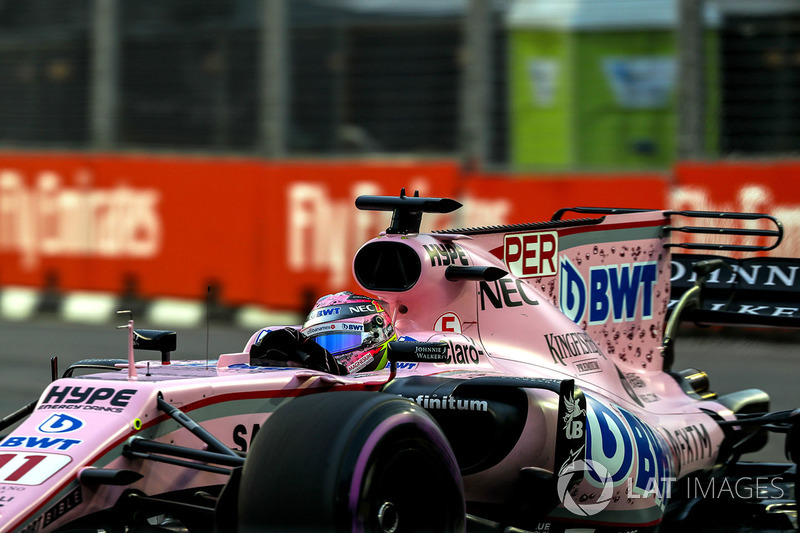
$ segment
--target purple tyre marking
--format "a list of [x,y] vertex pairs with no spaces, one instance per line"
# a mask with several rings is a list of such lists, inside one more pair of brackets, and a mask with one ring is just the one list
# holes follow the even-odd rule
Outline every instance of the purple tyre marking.
[[353,470],[353,475],[350,488],[349,507],[352,518],[352,531],[360,533],[364,531],[363,524],[359,522],[358,505],[367,464],[375,448],[387,433],[391,430],[402,425],[410,423],[422,431],[438,449],[446,453],[448,459],[446,465],[453,479],[457,479],[460,474],[457,467],[455,456],[436,425],[424,415],[420,416],[419,411],[415,410],[410,411],[390,416],[381,422],[371,433],[365,442],[360,452]]

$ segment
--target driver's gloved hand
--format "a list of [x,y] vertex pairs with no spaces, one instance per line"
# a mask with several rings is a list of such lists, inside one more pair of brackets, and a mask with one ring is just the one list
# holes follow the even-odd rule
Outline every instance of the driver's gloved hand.
[[294,360],[293,355],[300,343],[300,333],[296,330],[292,328],[283,328],[276,330],[270,331],[260,337],[251,347],[250,353],[251,359],[251,364],[259,365],[263,365],[263,360],[282,361]]
[[313,341],[309,341],[296,329],[287,327],[269,332],[259,338],[252,346],[250,352],[250,361],[253,366],[266,366],[273,362],[293,362],[303,367],[339,375],[347,374],[346,368],[338,363],[329,352]]
[[347,371],[345,367],[337,362],[330,352],[315,342],[304,338],[300,349],[301,353],[305,353],[307,357],[304,361],[303,366],[337,375],[346,375]]

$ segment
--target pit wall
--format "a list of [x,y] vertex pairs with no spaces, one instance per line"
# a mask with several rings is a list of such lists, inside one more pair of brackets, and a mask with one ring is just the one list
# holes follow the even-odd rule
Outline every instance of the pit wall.
[[785,222],[788,237],[774,255],[800,256],[800,238],[793,237],[800,224],[800,162],[680,164],[673,173],[514,175],[462,173],[454,161],[370,161],[324,162],[239,159],[36,153],[0,154],[0,289],[23,287],[51,292],[94,291],[144,299],[164,296],[200,300],[210,297],[228,306],[257,305],[265,308],[298,310],[318,295],[354,287],[350,259],[361,244],[388,226],[389,213],[357,212],[352,202],[358,194],[397,195],[402,187],[425,196],[453,196],[466,205],[455,214],[425,217],[423,230],[519,223],[546,220],[561,206],[597,206],[758,211],[773,213]]

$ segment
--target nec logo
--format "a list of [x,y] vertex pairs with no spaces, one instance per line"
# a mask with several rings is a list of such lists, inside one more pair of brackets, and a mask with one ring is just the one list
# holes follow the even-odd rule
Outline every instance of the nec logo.
[[551,276],[557,274],[558,264],[556,256],[558,251],[558,234],[554,232],[539,232],[533,233],[508,234],[504,237],[504,257],[505,263],[512,275],[518,278],[525,278]]
[[375,305],[367,304],[362,304],[364,305],[349,306],[349,312],[352,313],[379,312]]
[[576,323],[580,323],[588,312],[587,321],[589,325],[605,323],[611,318],[615,322],[632,321],[636,319],[637,309],[641,310],[641,319],[651,319],[653,315],[654,288],[657,277],[657,262],[646,262],[599,266],[590,268],[588,284],[570,260],[565,257],[560,262],[561,273],[560,280],[559,301],[562,312]]

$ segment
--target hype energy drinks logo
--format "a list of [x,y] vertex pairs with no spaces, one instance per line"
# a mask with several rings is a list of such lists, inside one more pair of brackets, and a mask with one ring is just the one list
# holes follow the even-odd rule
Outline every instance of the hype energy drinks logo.
[[657,263],[653,261],[604,265],[590,267],[588,281],[568,258],[562,256],[560,260],[559,303],[562,312],[577,324],[585,320],[590,325],[602,324],[611,320],[616,323],[636,320],[637,316],[644,320],[652,319],[653,315],[655,286],[657,279]]

